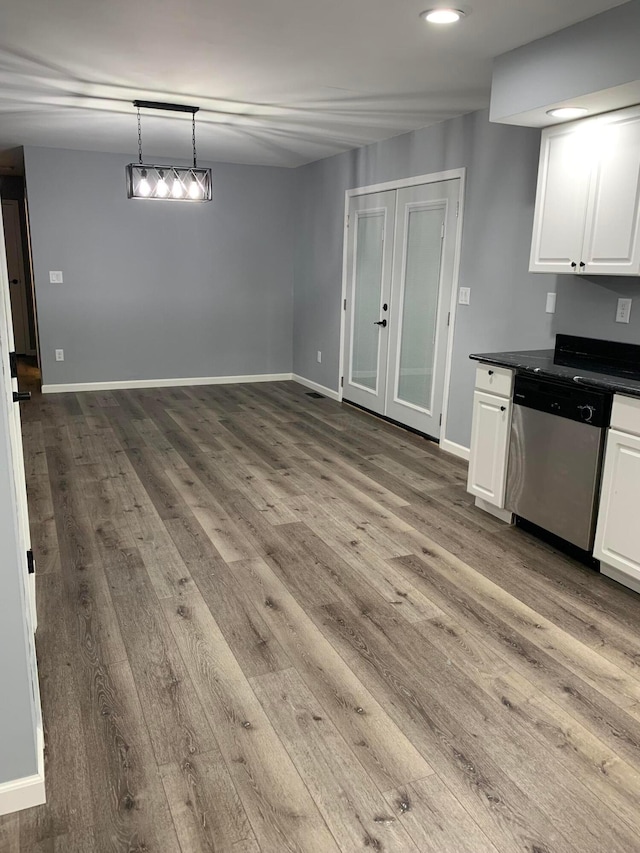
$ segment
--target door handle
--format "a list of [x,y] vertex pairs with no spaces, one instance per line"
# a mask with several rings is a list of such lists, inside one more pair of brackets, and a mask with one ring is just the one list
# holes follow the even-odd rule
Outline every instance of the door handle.
[[25,391],[27,392],[17,392],[13,391],[13,402],[15,403],[25,401],[31,401],[31,392]]
[[387,322],[386,319],[384,319],[380,321],[375,321],[374,324],[379,326],[383,327],[383,328],[387,326]]
[[16,284],[19,283],[19,280],[17,279],[13,279],[9,282],[12,284]]

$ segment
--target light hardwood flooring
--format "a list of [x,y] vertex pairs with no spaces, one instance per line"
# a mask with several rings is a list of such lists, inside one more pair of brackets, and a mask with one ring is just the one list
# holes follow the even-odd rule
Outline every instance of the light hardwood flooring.
[[294,382],[51,396],[23,405],[25,448],[40,622],[37,641],[46,741],[47,805],[0,819],[1,853],[201,853],[350,853],[363,850],[433,853],[632,853],[640,849],[640,597],[475,509],[464,489],[466,466],[434,445],[349,407],[310,396]]

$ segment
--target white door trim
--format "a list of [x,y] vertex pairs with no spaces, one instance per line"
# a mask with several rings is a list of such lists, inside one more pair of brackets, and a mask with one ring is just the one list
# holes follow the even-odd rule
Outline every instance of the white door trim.
[[338,387],[339,401],[343,399],[343,387],[341,383],[345,368],[344,358],[345,314],[344,306],[348,291],[347,270],[349,204],[352,197],[455,179],[460,179],[459,207],[458,211],[453,276],[450,307],[450,323],[448,329],[448,335],[445,365],[441,432],[440,443],[450,444],[446,438],[451,378],[451,368],[456,316],[462,237],[463,217],[465,192],[466,167],[430,174],[345,190],[343,241],[342,288],[341,302],[340,345]]

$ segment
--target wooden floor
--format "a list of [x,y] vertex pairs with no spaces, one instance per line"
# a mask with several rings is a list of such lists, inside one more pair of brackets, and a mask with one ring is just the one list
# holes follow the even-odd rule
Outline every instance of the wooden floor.
[[474,509],[464,490],[465,465],[432,444],[328,399],[313,399],[294,382],[37,397],[23,408],[29,494],[38,572],[39,626],[37,640],[46,740],[47,805],[0,819],[1,853],[125,853],[404,851],[427,853],[632,853],[640,850],[640,597]]

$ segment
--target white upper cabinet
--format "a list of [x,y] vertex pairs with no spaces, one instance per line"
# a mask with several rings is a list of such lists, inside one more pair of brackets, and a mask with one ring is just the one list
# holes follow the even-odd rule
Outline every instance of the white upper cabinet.
[[640,275],[640,239],[639,216],[640,188],[640,107],[627,109],[543,130],[535,210],[530,270],[539,272],[620,275]]

